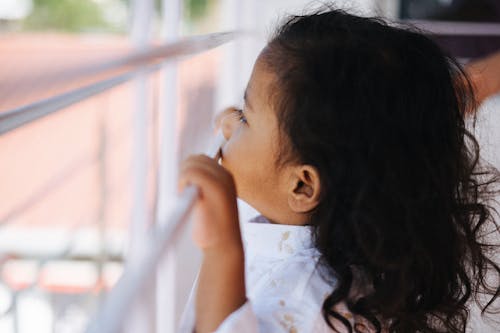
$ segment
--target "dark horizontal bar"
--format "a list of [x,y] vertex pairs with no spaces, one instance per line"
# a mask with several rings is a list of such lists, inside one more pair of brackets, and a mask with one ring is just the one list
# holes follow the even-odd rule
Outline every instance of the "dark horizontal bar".
[[426,33],[447,52],[451,55],[458,58],[479,58],[500,50],[500,23],[482,23],[460,22],[437,21],[423,20],[404,20],[400,22],[404,24],[408,23],[416,27]]

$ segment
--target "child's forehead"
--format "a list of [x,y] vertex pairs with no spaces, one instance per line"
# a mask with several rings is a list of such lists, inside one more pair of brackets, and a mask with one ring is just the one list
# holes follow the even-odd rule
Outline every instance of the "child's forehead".
[[259,57],[256,61],[254,65],[252,73],[247,85],[244,96],[252,102],[256,97],[260,99],[266,96],[270,93],[271,84],[275,81],[275,76],[273,72],[268,67],[263,64],[263,60]]
[[249,99],[249,90],[248,85],[244,92],[244,102],[248,110],[252,112],[254,111],[253,103],[251,99],[250,97]]

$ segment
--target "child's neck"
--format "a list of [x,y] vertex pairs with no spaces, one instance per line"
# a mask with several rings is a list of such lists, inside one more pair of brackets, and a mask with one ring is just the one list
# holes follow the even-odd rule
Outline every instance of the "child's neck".
[[310,224],[309,220],[309,216],[304,214],[299,214],[294,212],[291,212],[287,213],[281,214],[282,216],[278,215],[274,216],[268,216],[265,214],[261,214],[272,224],[292,225],[299,226],[303,226],[308,225]]

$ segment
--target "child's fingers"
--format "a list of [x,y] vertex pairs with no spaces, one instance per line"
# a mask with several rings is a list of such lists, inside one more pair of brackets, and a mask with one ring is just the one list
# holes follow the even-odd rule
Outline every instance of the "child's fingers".
[[216,160],[209,157],[205,155],[193,155],[188,158],[181,164],[180,169],[180,173],[187,169],[192,167],[196,167],[205,169],[209,172],[215,177],[219,178],[226,183],[232,181],[232,176],[229,171],[219,164]]
[[189,185],[194,185],[198,187],[200,191],[200,197],[202,197],[205,191],[213,187],[215,182],[211,173],[205,169],[199,168],[189,168],[184,171],[180,177],[179,183],[180,191],[184,190],[185,187]]
[[193,173],[199,172],[200,162],[196,160],[192,157],[187,158],[181,165],[179,170],[178,185],[178,189],[180,193],[186,186],[191,185],[200,185],[199,178]]
[[200,199],[204,199],[207,195],[211,195],[217,197],[221,197],[228,194],[227,192],[233,193],[232,187],[228,187],[220,178],[214,176],[214,174],[209,169],[201,168],[194,167],[186,169],[181,177],[181,190],[186,186],[190,184],[197,186],[199,189],[199,195]]
[[181,170],[185,167],[194,163],[200,163],[210,165],[214,165],[214,166],[218,163],[212,158],[207,156],[207,155],[200,154],[198,155],[192,155],[187,158],[181,163],[180,168]]
[[224,169],[213,160],[204,155],[196,155],[188,158],[182,163],[179,174],[180,174],[178,186],[179,191],[182,191],[187,185],[191,184],[199,186],[201,189],[206,188],[210,188],[216,192],[221,186],[225,188],[232,185],[232,176]]
[[217,163],[209,158],[205,155],[193,155],[185,160],[180,167],[180,172],[179,172],[181,176],[185,174],[188,170],[195,169],[201,169],[207,172],[207,176],[217,177],[218,173],[221,171],[217,169],[221,167]]

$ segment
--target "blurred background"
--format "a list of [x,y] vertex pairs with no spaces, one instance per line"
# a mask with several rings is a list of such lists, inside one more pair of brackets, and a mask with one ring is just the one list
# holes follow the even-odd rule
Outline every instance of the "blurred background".
[[[83,332],[98,304],[120,276],[128,259],[142,247],[150,225],[165,223],[164,218],[175,203],[175,178],[177,163],[189,154],[203,152],[213,133],[211,119],[223,107],[242,103],[243,92],[255,59],[273,28],[284,15],[314,8],[319,2],[292,0],[0,0],[0,126],[3,116],[39,108],[45,102],[125,75],[131,71],[129,64],[122,60],[133,54],[195,36],[210,39],[209,34],[235,30],[246,32],[223,46],[186,52],[172,51],[160,60],[163,66],[149,69],[147,73],[136,73],[122,83],[86,97],[73,104],[55,109],[23,125],[0,133],[0,332]],[[496,0],[345,0],[331,2],[360,15],[378,15],[397,20],[410,20],[428,30],[440,44],[464,63],[500,49],[500,2]],[[183,234],[174,251],[164,261],[157,272],[151,272],[157,281],[144,295],[128,330],[136,332],[175,332],[197,270],[201,254],[191,245],[189,230]],[[500,168],[500,98],[497,94],[481,105],[476,133],[483,148],[483,158]],[[241,221],[257,213],[240,201]],[[498,331],[478,321],[472,331],[491,332]]]

